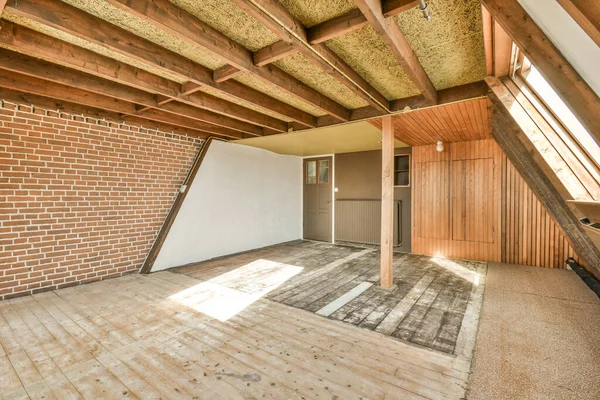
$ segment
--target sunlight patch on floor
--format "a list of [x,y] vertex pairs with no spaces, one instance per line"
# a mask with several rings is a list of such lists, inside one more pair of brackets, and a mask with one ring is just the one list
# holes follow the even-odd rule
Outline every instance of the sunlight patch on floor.
[[455,262],[449,259],[441,257],[435,257],[431,260],[438,265],[442,267],[463,279],[468,281],[472,283],[473,285],[478,286],[480,281],[480,274],[476,271],[471,270],[462,266]]
[[284,264],[268,260],[259,259],[236,269],[201,283],[170,296],[169,299],[224,322],[237,314],[303,270],[302,267]]

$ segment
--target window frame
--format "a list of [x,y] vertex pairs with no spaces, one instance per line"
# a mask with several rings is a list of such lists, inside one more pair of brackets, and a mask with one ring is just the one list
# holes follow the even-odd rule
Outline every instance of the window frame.
[[[600,174],[600,160],[598,160],[588,151],[586,147],[572,130],[565,124],[561,118],[553,109],[536,89],[527,79],[526,72],[529,71],[532,65],[523,52],[515,45],[516,50],[514,57],[515,62],[511,63],[510,77],[517,86],[521,85],[526,86],[530,93],[522,92],[524,96],[531,101],[531,96],[534,96],[539,105],[532,103],[539,113],[545,112],[552,118],[552,122],[556,123],[568,136],[572,143],[565,143],[584,166],[584,168],[586,163],[595,169],[595,173]],[[544,110],[539,110],[540,105]],[[590,134],[590,140],[594,140]],[[548,83],[543,76],[541,77]],[[583,156],[584,160],[579,158]],[[577,155],[579,152],[581,156]],[[571,148],[573,146],[576,148]]]

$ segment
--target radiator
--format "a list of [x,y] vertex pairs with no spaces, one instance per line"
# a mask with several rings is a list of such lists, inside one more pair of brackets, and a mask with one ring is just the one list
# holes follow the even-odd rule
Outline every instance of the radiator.
[[377,199],[337,199],[335,206],[335,240],[371,244],[379,244],[381,231],[381,200]]

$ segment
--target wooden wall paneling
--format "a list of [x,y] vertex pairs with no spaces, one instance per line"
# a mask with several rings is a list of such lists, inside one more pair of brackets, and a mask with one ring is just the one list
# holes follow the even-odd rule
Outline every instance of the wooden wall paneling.
[[[498,167],[502,161],[500,149],[492,139],[445,144],[444,152],[437,152],[434,145],[413,147],[413,252],[423,254],[460,258],[495,261],[500,261],[502,243],[498,235],[502,219],[500,194],[502,175],[502,170]],[[483,119],[478,127],[482,127]]]
[[561,227],[547,211],[509,160],[503,155],[503,164],[505,188],[503,192],[503,224],[505,231],[502,236],[504,252],[502,254],[502,261],[508,263],[537,266],[551,268],[565,268],[565,260],[569,257],[574,257],[579,263],[580,261]]
[[[440,140],[446,143],[485,139],[491,138],[489,127],[489,111],[487,98],[478,98],[471,100],[409,112],[398,114],[393,117],[397,139],[413,146],[421,146],[433,144]],[[370,122],[381,129],[381,123],[377,119]]]

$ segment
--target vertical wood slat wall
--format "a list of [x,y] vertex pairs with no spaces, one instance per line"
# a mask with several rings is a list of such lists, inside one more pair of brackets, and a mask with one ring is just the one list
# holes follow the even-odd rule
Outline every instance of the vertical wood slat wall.
[[[565,268],[565,261],[569,256],[579,261],[561,227],[557,224],[500,149],[494,139],[446,144],[444,152],[438,153],[433,146],[418,146],[413,148],[413,198],[412,217],[413,253],[489,261],[494,261],[551,268]],[[475,214],[460,216],[457,211],[464,212],[465,204],[461,204],[455,193],[465,190],[464,183],[456,178],[467,164],[467,160],[484,160],[494,158],[496,165],[493,174],[493,184],[487,189],[494,192],[488,197],[495,202],[494,206],[482,208],[490,216],[479,216]],[[466,228],[475,229],[481,224],[488,224],[486,218],[498,218],[494,222],[496,229],[493,242],[467,240]],[[463,218],[464,226],[455,225]],[[458,164],[457,160],[466,160]]]
[[514,264],[537,266],[549,268],[565,268],[565,261],[569,256],[580,262],[562,229],[554,220],[507,158],[503,156],[502,168],[503,206],[502,226],[503,224],[502,262]]
[[[412,234],[412,253],[487,261],[501,261],[501,242],[500,237],[501,215],[500,209],[501,201],[501,168],[502,152],[493,139],[445,144],[444,152],[437,152],[435,145],[413,147]],[[473,189],[474,182],[486,182],[487,188]],[[497,166],[491,170],[482,171],[483,166]],[[477,207],[476,211],[465,209],[469,205]]]

